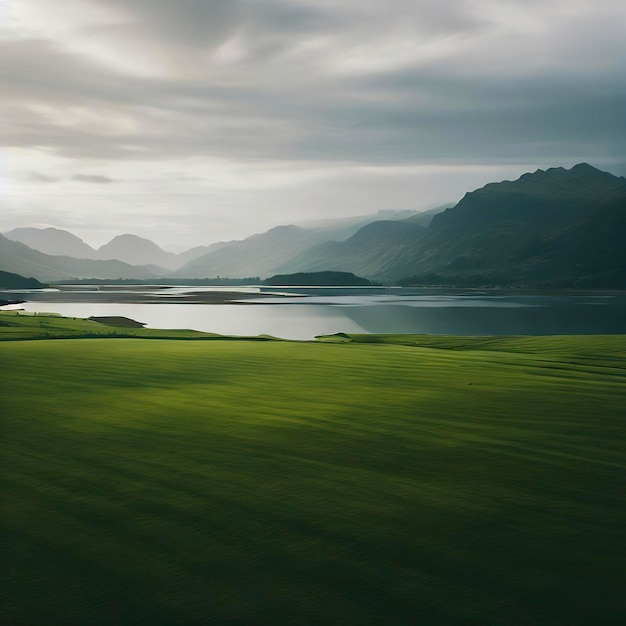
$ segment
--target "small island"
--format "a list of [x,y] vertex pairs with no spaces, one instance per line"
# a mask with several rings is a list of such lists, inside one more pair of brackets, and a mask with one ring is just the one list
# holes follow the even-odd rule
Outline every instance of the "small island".
[[380,283],[375,283],[365,278],[359,277],[350,272],[334,271],[321,271],[319,272],[304,272],[289,274],[283,274],[275,275],[262,281],[264,285],[279,286],[380,286]]

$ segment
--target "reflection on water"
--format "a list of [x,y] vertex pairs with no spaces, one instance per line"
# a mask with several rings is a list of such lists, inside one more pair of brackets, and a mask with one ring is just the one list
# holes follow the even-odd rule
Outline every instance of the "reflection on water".
[[[79,317],[119,315],[138,320],[154,328],[186,328],[223,334],[244,335],[268,334],[291,339],[309,339],[319,334],[340,332],[453,334],[466,335],[513,334],[605,334],[626,333],[626,294],[539,294],[535,293],[470,291],[460,293],[443,290],[367,290],[292,288],[289,298],[271,297],[257,301],[253,295],[259,288],[227,288],[254,297],[241,304],[203,304],[183,303],[186,296],[198,291],[198,287],[176,287],[170,290],[161,286],[152,290],[140,286],[142,301],[128,302],[129,288],[100,292],[93,302],[48,292],[24,293],[22,298],[29,301],[22,306],[29,311],[53,311],[69,316]],[[118,295],[123,290],[124,298]]]
[[24,305],[27,311],[55,311],[65,316],[82,317],[115,315],[128,317],[144,323],[153,328],[183,328],[230,335],[246,335],[253,336],[264,334],[290,339],[312,339],[315,335],[342,332],[369,332],[344,315],[344,309],[326,306],[306,305],[301,306],[231,305],[159,304],[95,303],[55,303],[31,302]]
[[[544,306],[489,307],[482,304],[475,306],[455,306],[423,307],[394,305],[370,307],[348,307],[346,312],[350,319],[371,333],[383,332],[468,335],[546,335],[569,334],[611,334],[626,333],[626,306],[605,306],[601,308],[576,302],[554,302]],[[392,319],[393,330],[384,330]]]

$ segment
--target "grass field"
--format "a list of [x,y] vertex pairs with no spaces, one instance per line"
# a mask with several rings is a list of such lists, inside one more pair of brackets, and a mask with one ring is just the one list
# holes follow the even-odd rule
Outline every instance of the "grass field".
[[[0,311],[0,341],[9,341],[41,339],[102,338],[182,339],[209,340],[237,339],[232,337],[192,330],[180,329],[156,329],[119,325],[125,318],[110,318],[119,322],[111,325],[101,323],[88,319],[64,317],[49,313],[30,313],[10,311]],[[247,339],[261,340],[276,339],[272,337],[261,336]]]
[[2,624],[581,624],[622,624],[625,616],[626,337],[468,338],[360,335],[345,343],[92,339],[1,343],[4,486]]

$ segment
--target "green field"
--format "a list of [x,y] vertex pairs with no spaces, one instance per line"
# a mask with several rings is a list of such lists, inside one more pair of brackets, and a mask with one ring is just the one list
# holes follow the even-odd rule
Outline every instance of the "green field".
[[[31,313],[8,311],[0,311],[0,341],[12,341],[38,339],[105,338],[133,338],[156,339],[231,340],[236,338],[193,330],[137,328],[129,324],[123,326],[123,320],[137,324],[127,318],[116,318],[121,323],[114,325],[108,325],[87,319],[63,317],[53,313]],[[247,339],[259,340],[276,339],[272,337],[261,336]]]
[[[411,336],[352,336],[343,343],[264,341],[177,341],[129,339],[7,341],[0,344],[2,371],[3,545],[2,624],[416,624],[581,625],[622,624],[625,617],[626,337],[466,338]],[[15,326],[2,326],[0,335],[16,337]]]

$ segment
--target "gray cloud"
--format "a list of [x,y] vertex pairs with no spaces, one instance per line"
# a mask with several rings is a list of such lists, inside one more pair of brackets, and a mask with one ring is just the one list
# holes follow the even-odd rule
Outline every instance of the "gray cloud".
[[[80,0],[71,29],[53,31],[43,22],[9,32],[0,45],[0,115],[10,123],[0,126],[0,146],[58,157],[66,169],[61,178],[100,184],[123,179],[130,186],[141,163],[171,162],[170,171],[185,171],[184,160],[199,159],[295,171],[310,167],[388,167],[427,164],[564,164],[579,160],[606,163],[626,163],[626,83],[625,6],[606,0],[567,2],[563,0],[450,0],[387,0],[384,4],[352,0]],[[80,15],[89,9],[105,10],[107,17],[96,22]],[[198,170],[178,181],[182,184],[198,182]],[[129,170],[118,177],[112,168],[123,162]],[[40,0],[22,0],[24,5],[43,6]],[[59,179],[43,176],[38,182],[52,182]],[[72,174],[93,169],[101,174]],[[121,185],[108,185],[113,194]]]
[[59,178],[46,175],[39,172],[33,171],[27,171],[18,173],[19,178],[24,181],[38,183],[42,183],[46,184],[59,182]]
[[[190,155],[220,156],[226,158],[348,161],[390,163],[444,157],[477,159],[531,157],[533,148],[549,145],[554,158],[572,153],[593,154],[603,145],[614,154],[624,147],[621,139],[626,133],[625,108],[626,84],[610,74],[508,77],[489,78],[452,75],[443,68],[418,68],[353,77],[324,76],[290,85],[274,84],[268,87],[207,85],[167,79],[125,77],[39,41],[9,45],[0,68],[4,85],[12,89],[2,108],[12,124],[0,132],[3,144],[26,147],[45,145],[65,156],[159,160]],[[28,61],[44,52],[49,60],[44,68]],[[88,109],[82,124],[72,109]]]
[[115,182],[114,180],[108,177],[100,175],[77,174],[77,175],[72,176],[72,180],[88,183],[95,184],[109,184]]

